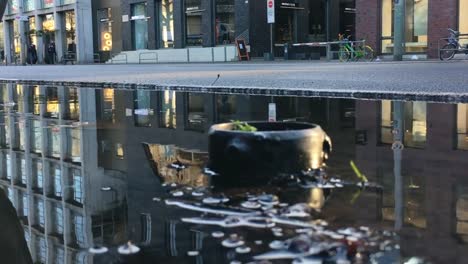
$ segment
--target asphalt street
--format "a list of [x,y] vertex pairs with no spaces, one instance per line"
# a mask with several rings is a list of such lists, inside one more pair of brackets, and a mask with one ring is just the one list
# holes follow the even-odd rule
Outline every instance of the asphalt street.
[[0,79],[96,82],[110,82],[167,85],[233,87],[300,89],[320,91],[360,91],[397,92],[417,94],[438,94],[442,93],[468,95],[468,61],[439,62],[435,61],[375,62],[366,63],[310,62],[305,61],[293,62],[267,62],[186,64],[98,65],[44,65],[22,66],[0,66]]

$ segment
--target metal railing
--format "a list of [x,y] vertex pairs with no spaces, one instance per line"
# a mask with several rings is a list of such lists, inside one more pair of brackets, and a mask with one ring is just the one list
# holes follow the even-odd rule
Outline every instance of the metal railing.
[[[440,38],[438,41],[438,48],[439,54],[443,51],[453,51],[456,53],[454,54],[460,53],[464,53],[468,55],[468,34],[460,34],[458,37],[454,38]],[[454,39],[459,43],[458,47],[452,48],[443,48],[447,45],[450,44],[450,39]],[[460,43],[460,40],[462,40],[462,43]]]
[[[128,63],[128,59],[127,54],[123,53],[118,53],[120,54],[111,54],[111,60],[110,58],[111,63],[118,62],[124,62],[126,64]],[[118,58],[121,57],[123,58]]]
[[[139,64],[141,64],[143,62],[150,62],[158,63],[158,56],[157,52],[141,52],[143,53],[139,53]],[[142,55],[153,55],[155,56],[146,57],[146,58]]]
[[[366,42],[365,40],[353,41],[348,41],[345,40],[341,41],[319,42],[298,43],[288,44],[275,44],[276,47],[283,47],[286,45],[290,45],[290,47],[322,47],[326,48],[326,55],[327,61],[330,61],[336,58],[339,52],[340,47],[344,45],[348,44],[355,48],[360,47],[364,47],[366,46]],[[354,53],[353,56],[357,52],[356,48],[354,51],[350,51],[350,53]],[[335,48],[338,47],[337,49]]]

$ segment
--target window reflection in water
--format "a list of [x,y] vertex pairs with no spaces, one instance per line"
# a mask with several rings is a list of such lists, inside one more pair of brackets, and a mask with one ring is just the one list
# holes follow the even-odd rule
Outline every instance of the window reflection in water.
[[48,156],[56,158],[60,158],[60,128],[57,127],[55,123],[50,123],[48,129],[47,127],[48,135]]
[[43,237],[39,237],[37,241],[36,248],[37,260],[41,263],[46,263],[47,255],[47,246],[44,238]]
[[83,189],[82,182],[81,171],[77,169],[73,169],[72,171],[73,181],[73,187],[74,185],[73,194],[73,199],[74,201],[82,204],[83,202]]
[[11,156],[10,154],[6,154],[6,175],[7,179],[11,180],[12,178],[12,173],[13,169],[12,167]]
[[204,96],[205,95],[201,94],[192,93],[187,95],[188,98],[187,103],[187,129],[200,131],[204,131],[206,121],[205,106]]
[[22,194],[22,215],[27,221],[27,217],[29,214],[29,196],[26,194]]
[[54,232],[57,234],[63,234],[64,230],[63,219],[63,210],[60,205],[56,205],[54,208]]
[[468,243],[468,187],[465,185],[459,185],[455,187],[456,202],[455,200],[456,222],[456,233],[458,236],[464,243]]
[[34,185],[33,187],[39,190],[42,190],[44,186],[43,171],[42,161],[38,160],[34,160],[33,169],[33,179]]
[[42,228],[44,228],[45,223],[45,219],[44,210],[45,210],[44,205],[44,201],[41,199],[37,199],[36,202],[36,215],[35,213],[36,219],[35,218],[36,225],[37,225]]
[[457,107],[457,149],[468,150],[468,104],[458,104]]
[[21,185],[24,185],[24,187],[27,183],[27,179],[26,162],[24,158],[25,157],[21,157],[20,159],[19,166],[19,174],[21,177]]
[[72,129],[67,129],[68,148],[67,155],[67,159],[77,163],[81,162],[81,133],[80,129],[74,128]]
[[44,100],[42,93],[41,95],[40,87],[38,86],[34,86],[33,91],[33,114],[36,115],[40,115],[40,111],[41,107],[40,106],[45,103]]
[[73,230],[75,241],[78,245],[83,247],[87,245],[85,245],[84,228],[84,220],[83,216],[79,215],[74,215],[73,219],[73,223],[74,227]]
[[107,121],[111,121],[114,122],[115,120],[115,104],[114,93],[114,89],[110,88],[108,88],[102,90],[103,96],[103,120]]
[[161,119],[160,117],[161,123],[161,127],[168,128],[176,128],[176,95],[175,91],[163,91],[162,93],[161,108]]
[[15,135],[17,135],[16,144],[16,148],[22,151],[26,150],[25,149],[25,130],[24,132],[25,124],[26,120],[20,120],[18,118],[14,125],[15,129]]
[[237,113],[236,112],[236,98],[239,96],[231,95],[220,95],[216,97],[217,121],[220,122],[228,122],[236,119],[235,117]]
[[139,90],[134,92],[135,107],[135,125],[138,126],[142,126],[147,127],[151,126],[150,120],[150,116],[153,112],[150,108],[151,101],[150,98],[150,91],[143,91]]
[[31,148],[31,152],[38,153],[42,153],[42,133],[41,122],[38,120],[32,120],[32,124],[31,128],[32,132],[31,135],[31,142],[30,144]]
[[23,86],[18,84],[17,86],[16,84],[16,91],[14,94],[14,102],[18,103],[17,104],[17,108],[15,109],[22,113],[25,112],[24,99],[24,88]]
[[[404,143],[406,147],[424,148],[426,142],[427,126],[426,116],[427,114],[426,102],[405,102],[404,105],[403,117]],[[380,124],[381,128],[380,142],[389,144],[393,143],[392,125],[395,117],[393,115],[393,104],[391,101],[383,100],[381,106]]]
[[55,197],[61,197],[62,195],[62,181],[61,169],[59,165],[51,165],[51,169],[53,174],[53,189]]
[[54,118],[58,118],[59,116],[59,110],[60,106],[59,102],[58,89],[57,87],[47,87],[46,92],[46,112],[45,116],[47,117]]
[[2,139],[2,145],[6,148],[10,147],[11,140],[10,125],[10,118],[9,116],[5,116],[4,119],[4,136]]
[[60,264],[65,263],[65,253],[63,248],[56,247],[55,250],[54,255],[55,261],[54,263]]
[[66,119],[75,120],[79,120],[80,117],[79,110],[80,109],[79,104],[78,92],[77,88],[69,88],[68,91],[68,97],[65,106],[66,104],[66,112],[65,117]]

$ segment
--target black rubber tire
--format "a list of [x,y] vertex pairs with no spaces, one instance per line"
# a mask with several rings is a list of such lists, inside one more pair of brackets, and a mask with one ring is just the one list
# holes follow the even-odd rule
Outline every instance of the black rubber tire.
[[456,53],[456,51],[457,47],[453,44],[449,43],[449,44],[444,45],[442,49],[439,54],[440,60],[451,60],[454,56]]

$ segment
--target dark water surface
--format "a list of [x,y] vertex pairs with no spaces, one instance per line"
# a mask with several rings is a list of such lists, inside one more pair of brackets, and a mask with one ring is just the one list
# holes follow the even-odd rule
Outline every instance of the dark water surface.
[[[1,199],[0,226],[0,246],[13,242],[19,256],[29,254],[21,242],[25,238],[34,263],[406,263],[466,263],[468,232],[468,104],[363,100],[198,93],[65,87],[61,86],[0,84],[0,187],[16,209],[16,218],[6,199]],[[211,125],[232,120],[269,120],[269,103],[276,103],[276,120],[316,123],[324,129],[334,145],[325,166],[318,170],[284,176],[272,175],[270,182],[258,182],[255,177],[240,180],[234,184],[223,184],[223,175],[215,175],[206,168],[209,159],[207,131]],[[137,253],[129,255],[118,252],[129,240]],[[92,246],[106,246],[109,252],[96,255],[88,251]],[[27,259],[8,255],[10,263],[29,263]],[[21,223],[24,232],[9,228]],[[3,255],[11,250],[4,246],[0,250]],[[360,172],[367,180],[366,184],[357,176]],[[226,247],[238,243],[244,246]]]

